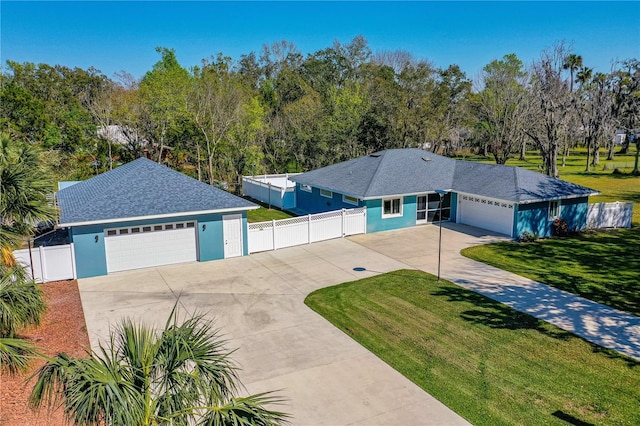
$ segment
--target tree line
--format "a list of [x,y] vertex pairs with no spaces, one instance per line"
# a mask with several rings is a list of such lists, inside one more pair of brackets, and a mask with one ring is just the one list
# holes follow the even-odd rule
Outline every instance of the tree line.
[[200,65],[187,69],[179,63],[173,49],[159,47],[159,61],[139,80],[124,72],[109,78],[97,70],[7,61],[0,87],[0,129],[19,139],[40,145],[50,153],[46,160],[61,179],[83,179],[144,155],[213,185],[220,180],[238,182],[243,175],[305,171],[388,148],[421,147],[447,156],[470,150],[492,157],[501,165],[514,156],[524,157],[528,148],[540,150],[546,175],[558,176],[557,159],[566,157],[571,146],[584,145],[590,154],[585,169],[598,164],[600,148],[606,147],[610,159],[615,155],[613,141],[616,130],[627,131],[625,152],[640,118],[640,61],[634,58],[615,63],[610,73],[596,73],[562,42],[542,52],[539,59],[526,66],[513,52],[486,65],[474,82],[455,64],[442,69],[403,50],[372,52],[362,35],[345,44],[335,41],[332,46],[304,56],[291,42],[283,41],[264,46],[259,53],[252,52],[235,61],[221,53],[202,61]]

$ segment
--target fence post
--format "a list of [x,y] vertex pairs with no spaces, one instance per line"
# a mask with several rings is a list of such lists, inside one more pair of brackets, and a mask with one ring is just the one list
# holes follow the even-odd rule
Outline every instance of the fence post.
[[[39,246],[39,257],[41,268],[41,282],[44,283],[46,282],[46,266],[45,251],[43,246]],[[34,280],[36,279],[34,276]]]
[[32,244],[33,240],[29,238],[28,243],[29,253],[30,263],[31,276],[35,281],[35,275],[33,263]]
[[308,219],[307,223],[308,227],[308,244],[311,244],[312,241],[311,236],[311,225],[312,221],[311,218],[311,214],[308,214]]
[[341,237],[344,238],[345,234],[345,222],[346,210],[343,208],[341,212]]
[[272,233],[273,249],[274,251],[277,249],[276,238],[276,223],[275,219],[272,219]]
[[366,206],[363,210],[363,217],[364,221],[363,226],[363,233],[366,234],[367,232],[367,209]]
[[73,276],[73,279],[77,279],[77,274],[75,260],[75,252],[74,245],[72,242],[70,245],[71,260],[71,264]]

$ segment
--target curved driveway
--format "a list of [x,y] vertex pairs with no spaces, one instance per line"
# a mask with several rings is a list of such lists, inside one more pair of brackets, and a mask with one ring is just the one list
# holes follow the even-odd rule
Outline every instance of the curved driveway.
[[[278,408],[293,415],[292,423],[296,425],[344,425],[351,424],[374,425],[460,425],[468,423],[303,304],[304,298],[315,289],[353,280],[372,274],[407,268],[405,264],[347,239],[338,239],[329,241],[218,261],[183,264],[118,273],[107,276],[78,280],[91,344],[94,348],[108,336],[109,326],[125,315],[162,327],[178,295],[186,311],[209,312],[229,342],[229,348],[238,348],[233,357],[242,368],[240,376],[249,393],[281,389],[280,394],[288,398],[287,404]],[[354,272],[353,267],[367,267],[367,272]]]
[[[228,340],[230,348],[238,348],[233,357],[242,368],[240,376],[249,393],[281,389],[280,393],[288,398],[287,404],[279,409],[293,415],[292,423],[296,425],[396,424],[413,425],[452,425],[468,423],[394,370],[304,305],[305,296],[316,289],[398,269],[420,269],[433,273],[437,272],[438,226],[422,226],[407,229],[350,237],[219,261],[175,265],[118,273],[107,276],[78,280],[91,344],[94,348],[108,336],[109,326],[124,316],[138,318],[161,327],[177,298],[186,312],[205,312],[216,319],[216,324]],[[620,312],[498,269],[462,257],[459,253],[464,247],[505,239],[465,225],[447,224],[442,229],[442,277],[574,332],[596,343],[619,350],[631,356],[640,357],[640,318]],[[364,268],[364,272],[355,272],[354,268]]]

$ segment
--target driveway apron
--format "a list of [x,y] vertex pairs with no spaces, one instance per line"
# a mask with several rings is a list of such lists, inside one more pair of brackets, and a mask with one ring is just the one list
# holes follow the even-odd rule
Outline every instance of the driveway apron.
[[[125,315],[156,326],[162,326],[174,303],[179,299],[183,314],[201,312],[214,319],[230,348],[238,348],[233,357],[241,368],[240,377],[248,393],[276,390],[288,399],[285,404],[276,408],[291,414],[294,425],[342,425],[351,424],[374,425],[402,424],[409,425],[461,425],[467,422],[304,305],[304,296],[316,289],[402,268],[408,268],[406,264],[346,239],[339,239],[319,243],[218,261],[175,265],[118,273],[107,276],[78,280],[89,334],[93,348],[108,338],[109,328]],[[355,272],[355,267],[366,267],[369,271]]]

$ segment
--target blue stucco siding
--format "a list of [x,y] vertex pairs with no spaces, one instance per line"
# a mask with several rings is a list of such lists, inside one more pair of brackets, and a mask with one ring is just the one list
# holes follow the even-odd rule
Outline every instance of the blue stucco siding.
[[[229,212],[231,213],[203,215],[195,217],[198,222],[198,261],[206,261],[224,259],[224,243],[223,216],[230,215],[242,214],[243,255],[248,255],[248,225],[246,212]],[[203,225],[207,226],[203,231]]]
[[94,276],[107,275],[107,270],[104,240],[104,227],[101,225],[91,225],[89,226],[82,226],[74,227],[70,230],[71,238],[74,244],[76,272],[78,278],[85,278]]
[[450,217],[449,221],[454,223],[457,222],[457,204],[458,206],[457,200],[458,196],[456,192],[451,192],[450,195],[451,198],[450,203]]
[[222,215],[216,214],[199,216],[194,220],[197,220],[198,238],[198,261],[206,261],[220,259],[224,258],[224,244],[222,219]]
[[402,216],[385,218],[382,217],[382,199],[366,200],[365,204],[367,208],[367,233],[376,232],[410,227],[416,225],[416,196],[403,196]]
[[560,218],[566,221],[570,231],[580,231],[585,229],[587,225],[588,205],[588,197],[582,197],[580,198],[562,200],[560,214]]
[[289,209],[296,208],[296,192],[295,190],[293,191],[287,191],[285,192],[283,197],[282,198],[282,209]]
[[549,220],[549,202],[540,202],[536,203],[522,204],[518,206],[516,221],[516,231],[515,236],[516,238],[522,236],[525,232],[535,234],[541,237],[546,237],[550,235],[550,232],[552,220]]
[[311,192],[300,189],[300,183],[296,183],[296,208],[309,214],[313,214],[336,210],[357,208],[364,206],[363,202],[359,200],[357,205],[349,203],[343,202],[343,194],[333,192],[331,198],[320,195],[320,189],[313,187]]
[[[178,222],[196,221],[197,233],[197,253],[198,261],[210,261],[224,258],[224,242],[222,218],[223,214],[210,214],[206,215],[196,215],[172,218],[120,222],[114,223],[72,227],[71,234],[75,252],[76,270],[78,278],[107,275],[106,254],[104,240],[106,229]],[[248,255],[248,232],[246,211],[224,213],[225,215],[242,214],[243,242],[243,254]]]
[[[517,205],[515,229],[515,237],[517,238],[523,235],[524,232],[534,233],[541,237],[547,237],[551,236],[553,219],[549,217],[549,201],[536,203],[524,204]],[[567,222],[569,230],[574,231],[578,231],[586,228],[587,215],[588,209],[588,197],[581,197],[573,199],[563,199],[560,203],[560,213],[559,217]]]

